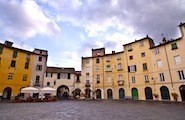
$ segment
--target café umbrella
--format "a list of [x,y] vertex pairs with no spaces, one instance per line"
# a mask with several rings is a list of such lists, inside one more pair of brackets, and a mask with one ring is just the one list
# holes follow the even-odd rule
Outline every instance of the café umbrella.
[[45,87],[39,90],[41,91],[39,92],[44,93],[56,93],[56,89],[49,87]]
[[26,87],[21,89],[21,93],[39,93],[39,89],[34,87]]

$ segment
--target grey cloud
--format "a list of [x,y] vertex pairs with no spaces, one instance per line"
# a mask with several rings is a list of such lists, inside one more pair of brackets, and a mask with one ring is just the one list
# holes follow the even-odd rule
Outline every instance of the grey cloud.
[[158,40],[162,39],[161,34],[163,34],[167,37],[169,38],[173,38],[178,36],[178,32],[176,26],[181,22],[185,22],[185,0],[172,0],[168,1],[154,0],[117,0],[117,6],[113,6],[112,4],[112,0],[86,0],[88,1],[83,1],[83,4],[78,9],[74,9],[70,6],[71,2],[65,3],[67,7],[60,7],[59,13],[60,11],[62,18],[62,19],[69,18],[66,20],[72,20],[72,22],[76,22],[79,26],[83,26],[85,27],[90,23],[96,23],[103,24],[105,21],[114,17],[117,18],[120,23],[111,23],[114,24],[122,24],[125,26],[133,28],[135,34],[146,36],[147,34],[152,37],[156,41],[160,41]]

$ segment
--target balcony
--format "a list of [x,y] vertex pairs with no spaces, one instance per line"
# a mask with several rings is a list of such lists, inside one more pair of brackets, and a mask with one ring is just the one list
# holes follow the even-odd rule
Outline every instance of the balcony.
[[76,83],[80,83],[80,80],[76,80]]
[[145,83],[149,83],[149,80],[148,80],[146,81],[145,82]]
[[90,87],[90,84],[86,84],[85,87]]
[[35,82],[34,85],[36,87],[40,87],[41,86],[40,82]]
[[124,80],[118,80],[118,84],[119,86],[123,86],[124,84]]

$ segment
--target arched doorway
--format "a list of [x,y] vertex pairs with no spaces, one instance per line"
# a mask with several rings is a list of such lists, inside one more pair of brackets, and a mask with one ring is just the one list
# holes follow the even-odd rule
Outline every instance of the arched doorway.
[[73,97],[75,98],[80,97],[81,90],[78,88],[76,88],[73,92]]
[[164,100],[170,100],[170,97],[168,88],[166,86],[162,86],[160,89],[161,95],[161,99]]
[[179,88],[181,96],[182,101],[185,101],[185,85],[181,85]]
[[146,101],[147,100],[153,100],[153,98],[152,89],[150,87],[146,87],[145,90]]
[[113,90],[109,89],[107,91],[107,97],[108,99],[112,99],[113,98],[112,91]]
[[69,98],[69,88],[67,86],[63,85],[61,86],[59,86],[57,90],[57,97],[60,99],[64,99]]
[[4,89],[3,94],[3,99],[5,99],[10,100],[11,98],[12,89],[9,87],[8,87]]
[[96,97],[97,99],[101,99],[101,91],[102,90],[98,89],[96,91]]
[[131,93],[132,91],[132,99],[136,100],[140,98],[138,96],[138,92],[137,88],[132,88]]
[[88,88],[84,90],[86,91],[85,92],[86,98],[90,98],[91,97],[90,92],[91,94],[91,90]]
[[125,97],[125,92],[123,88],[120,88],[119,91],[119,99],[124,99]]

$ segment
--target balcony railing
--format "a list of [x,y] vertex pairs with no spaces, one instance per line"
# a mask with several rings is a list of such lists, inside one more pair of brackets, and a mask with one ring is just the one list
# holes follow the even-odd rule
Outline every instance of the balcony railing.
[[36,82],[35,81],[34,86],[40,87],[41,86],[40,82]]
[[86,84],[85,87],[90,87],[90,84]]

